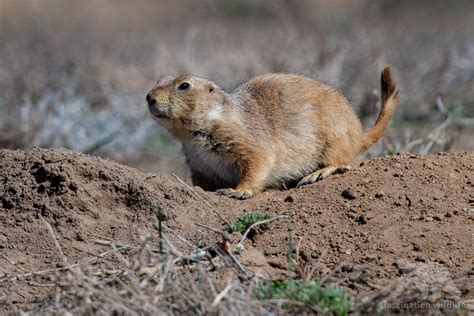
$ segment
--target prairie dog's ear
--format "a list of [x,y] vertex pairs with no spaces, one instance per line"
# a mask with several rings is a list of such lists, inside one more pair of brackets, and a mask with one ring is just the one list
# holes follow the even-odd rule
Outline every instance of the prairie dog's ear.
[[214,84],[213,83],[209,83],[208,85],[208,89],[209,93],[210,93],[214,92],[216,88]]

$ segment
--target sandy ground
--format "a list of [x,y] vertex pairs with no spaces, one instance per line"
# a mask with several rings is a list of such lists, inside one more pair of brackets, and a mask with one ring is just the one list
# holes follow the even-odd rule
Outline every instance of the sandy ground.
[[[27,151],[0,150],[0,302],[2,310],[8,311],[12,304],[19,308],[29,309],[47,303],[54,292],[54,286],[41,286],[40,281],[30,282],[26,272],[60,267],[65,264],[53,241],[44,220],[49,223],[68,262],[72,264],[105,250],[97,240],[112,240],[127,244],[137,244],[143,235],[150,234],[156,237],[156,210],[161,207],[165,216],[164,224],[175,233],[168,236],[184,252],[187,246],[174,236],[180,236],[199,247],[218,242],[225,221],[232,221],[245,212],[268,212],[287,216],[268,225],[245,241],[245,251],[237,257],[246,269],[267,279],[285,278],[288,274],[288,253],[290,248],[295,264],[295,277],[325,280],[339,285],[357,298],[396,294],[411,286],[421,295],[428,295],[426,289],[439,288],[443,296],[459,301],[468,301],[474,298],[474,250],[473,246],[474,208],[474,152],[443,153],[435,156],[419,156],[404,154],[364,161],[345,173],[332,176],[320,182],[297,189],[267,191],[249,200],[239,202],[196,187],[189,187],[171,175],[147,174],[114,162],[65,150],[34,149]],[[232,250],[241,235],[234,232],[228,245]]]

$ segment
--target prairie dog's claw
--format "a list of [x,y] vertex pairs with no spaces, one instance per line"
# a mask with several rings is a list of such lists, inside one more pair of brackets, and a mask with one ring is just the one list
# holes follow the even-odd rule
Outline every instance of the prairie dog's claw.
[[249,198],[252,197],[253,193],[251,191],[247,190],[241,190],[229,188],[225,189],[221,189],[217,190],[217,194],[222,195],[224,195],[228,197],[233,198],[244,200]]
[[297,185],[296,187],[298,188],[304,185],[313,183],[324,179],[330,175],[338,172],[342,173],[352,168],[349,166],[343,165],[341,166],[328,166],[314,172],[306,176],[302,179],[300,181]]

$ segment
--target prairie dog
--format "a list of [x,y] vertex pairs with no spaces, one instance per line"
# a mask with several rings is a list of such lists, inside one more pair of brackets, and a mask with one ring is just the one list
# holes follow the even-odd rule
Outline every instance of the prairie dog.
[[362,152],[368,149],[381,138],[398,102],[398,92],[389,67],[381,72],[381,87],[382,107],[374,126],[365,132],[346,98],[337,91],[319,82],[303,76],[288,74],[267,74],[259,76],[238,87],[231,93],[226,92],[213,82],[199,77],[189,75],[162,78],[147,95],[146,100],[152,117],[182,143],[187,163],[190,167],[193,184],[233,198],[247,199],[269,187],[283,187],[288,184],[304,185],[323,179],[350,163]]

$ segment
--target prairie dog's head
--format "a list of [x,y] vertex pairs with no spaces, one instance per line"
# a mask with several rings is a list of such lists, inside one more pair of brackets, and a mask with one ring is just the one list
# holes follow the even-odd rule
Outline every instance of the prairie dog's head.
[[171,77],[166,77],[158,81],[156,86],[147,94],[146,99],[150,113],[160,124],[171,132],[177,137],[182,138],[190,135],[194,132],[208,129],[217,120],[221,119],[223,109],[223,105],[226,99],[226,95],[224,91],[214,83],[205,79],[193,76],[180,76],[175,78]]

